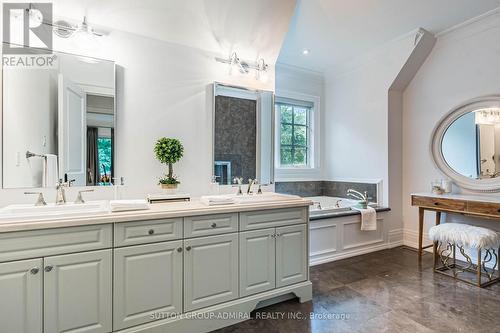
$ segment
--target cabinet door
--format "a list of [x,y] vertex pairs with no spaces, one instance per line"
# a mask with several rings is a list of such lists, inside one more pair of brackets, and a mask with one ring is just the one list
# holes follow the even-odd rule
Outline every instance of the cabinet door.
[[112,328],[111,304],[112,294],[112,266],[111,250],[101,250],[103,251],[87,252],[44,258],[44,333],[58,333],[62,332],[69,333],[103,333],[110,332]]
[[306,225],[298,225],[294,226],[276,228],[276,287],[281,287],[307,280],[307,260],[306,256],[308,252],[307,249]]
[[36,259],[34,260],[29,260],[14,262],[0,264],[0,331],[4,332],[27,333],[42,333],[42,293],[43,289],[42,282],[42,267],[43,263],[42,259]]
[[232,300],[238,297],[238,234],[231,234],[199,238],[195,239],[189,239],[184,241],[185,248],[184,259],[184,311],[189,311]]
[[116,249],[114,253],[114,297],[113,314],[114,330],[120,329],[149,322],[158,319],[167,318],[168,314],[182,312],[182,241],[167,242]]
[[246,232],[240,233],[239,240],[240,253],[239,255],[240,261],[239,265],[240,269],[240,297],[246,296],[275,288],[275,228]]

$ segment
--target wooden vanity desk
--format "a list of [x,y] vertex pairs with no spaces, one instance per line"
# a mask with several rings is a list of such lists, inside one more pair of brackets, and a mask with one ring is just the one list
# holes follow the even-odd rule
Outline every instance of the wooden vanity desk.
[[474,217],[494,219],[500,220],[500,197],[475,195],[461,195],[447,194],[439,195],[428,193],[411,194],[411,205],[419,207],[419,229],[418,252],[418,257],[420,262],[422,255],[422,251],[427,248],[433,247],[433,245],[422,246],[423,238],[424,216],[425,211],[432,211],[436,213],[435,225],[440,224],[441,218],[441,213],[454,213]]

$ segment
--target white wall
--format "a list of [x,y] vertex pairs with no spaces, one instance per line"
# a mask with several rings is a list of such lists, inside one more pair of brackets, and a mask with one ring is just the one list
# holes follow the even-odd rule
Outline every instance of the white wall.
[[[404,93],[403,136],[403,216],[405,231],[405,242],[409,245],[415,245],[418,226],[418,210],[410,205],[410,194],[414,192],[425,192],[430,190],[430,182],[434,179],[444,177],[433,164],[429,149],[432,130],[440,119],[453,108],[468,99],[490,94],[498,94],[500,90],[500,67],[498,63],[500,56],[500,15],[498,11],[481,19],[470,22],[439,36],[436,45],[428,58]],[[430,224],[432,216],[427,216]],[[488,225],[494,228],[493,222]]]
[[275,177],[277,181],[282,181],[323,180],[323,175],[324,165],[323,158],[325,154],[323,149],[324,129],[324,124],[323,120],[325,111],[323,102],[324,98],[324,74],[308,70],[278,63],[276,67],[276,96],[308,101],[314,103],[314,130],[313,154],[315,155],[314,168],[310,169],[298,169],[292,170],[280,169],[276,170]]
[[389,181],[388,164],[389,155],[388,150],[388,116],[389,102],[388,93],[391,86],[414,48],[414,34],[409,34],[387,44],[353,63],[347,65],[342,73],[327,73],[326,77],[325,94],[325,175],[327,179],[381,179],[383,183],[383,203],[388,204],[388,186]]
[[27,150],[37,154],[57,154],[57,77],[53,71],[42,69],[24,69],[8,68],[3,71],[4,86],[3,97],[5,110],[9,111],[3,113],[3,136],[4,140],[3,153],[4,158],[2,164],[4,181],[3,186],[7,188],[24,187],[36,187],[42,185],[43,159],[37,157],[26,159],[25,154]]
[[[179,138],[184,143],[185,153],[183,159],[173,167],[182,182],[180,189],[189,193],[194,197],[208,192],[212,169],[212,85],[213,81],[274,91],[274,65],[269,68],[269,80],[265,82],[256,81],[254,74],[243,76],[239,74],[229,76],[228,65],[217,63],[214,59],[216,55],[196,49],[120,32],[115,31],[103,41],[101,51],[89,53],[84,49],[77,49],[70,45],[55,44],[57,50],[96,56],[116,61],[117,67],[117,145],[117,162],[116,175],[125,177],[127,186],[126,197],[144,197],[147,193],[158,192],[157,180],[165,171],[165,167],[155,160],[153,149],[154,141],[163,136]],[[0,190],[0,206],[18,202],[31,202],[32,198],[25,197],[22,190]],[[88,199],[101,198],[109,198],[113,190],[97,188],[96,192],[87,194]],[[55,191],[51,189],[44,190],[49,200],[55,195]]]

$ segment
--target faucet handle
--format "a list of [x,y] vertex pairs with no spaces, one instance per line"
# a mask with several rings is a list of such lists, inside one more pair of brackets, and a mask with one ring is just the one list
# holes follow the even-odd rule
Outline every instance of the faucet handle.
[[85,203],[85,200],[83,198],[82,193],[88,192],[92,192],[95,190],[91,189],[86,189],[88,190],[82,190],[78,191],[78,193],[77,197],[74,202],[76,204],[81,204]]
[[24,194],[29,195],[38,195],[37,200],[35,204],[35,206],[43,206],[47,205],[46,201],[45,200],[42,192],[24,192]]

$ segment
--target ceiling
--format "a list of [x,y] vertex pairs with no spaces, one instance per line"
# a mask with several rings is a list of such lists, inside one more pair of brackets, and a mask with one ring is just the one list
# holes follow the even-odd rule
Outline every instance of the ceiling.
[[[335,67],[370,50],[417,28],[421,27],[433,33],[437,33],[496,8],[500,6],[500,0],[321,0],[298,0],[298,4],[279,57],[278,62],[321,72]],[[306,56],[301,53],[305,49],[309,49],[310,53]]]
[[82,20],[83,15],[87,15],[89,24],[113,31],[118,30],[216,53],[228,56],[235,49],[243,60],[256,60],[263,57],[267,63],[275,63],[279,53],[296,4],[296,0],[140,0],[53,0],[55,18],[65,18],[73,22]]

